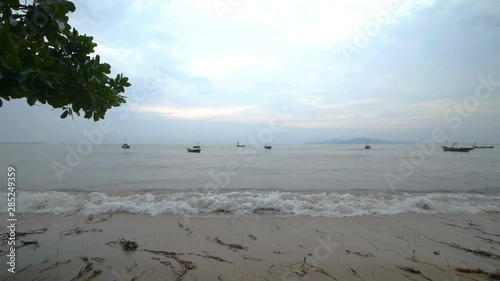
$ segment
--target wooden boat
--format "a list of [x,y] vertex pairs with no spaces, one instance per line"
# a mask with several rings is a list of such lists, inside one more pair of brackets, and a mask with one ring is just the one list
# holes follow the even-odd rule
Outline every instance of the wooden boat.
[[267,141],[266,144],[264,147],[266,149],[272,149],[272,146],[271,145],[267,145]]
[[240,145],[238,141],[236,145],[238,147],[245,147],[245,145]]
[[369,144],[369,140],[367,140],[367,142],[364,148],[367,149],[371,149],[371,146]]
[[447,146],[447,141],[444,146],[440,146],[442,147],[444,151],[459,152],[468,152],[475,149],[473,148],[475,147],[459,147],[461,148],[455,147],[457,144],[457,142],[453,143],[451,146]]
[[494,146],[476,146],[476,142],[474,142],[473,148],[476,149],[476,148],[479,149],[494,148]]
[[201,148],[187,148],[187,152],[190,153],[199,153],[201,152]]
[[201,148],[199,144],[199,141],[196,146],[195,144],[193,147],[194,148]]
[[124,149],[129,149],[130,147],[131,146],[127,144],[125,140],[124,143],[121,147]]

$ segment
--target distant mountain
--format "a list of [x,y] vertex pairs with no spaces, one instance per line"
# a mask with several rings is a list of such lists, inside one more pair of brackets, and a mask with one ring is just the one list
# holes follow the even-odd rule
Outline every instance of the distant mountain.
[[395,142],[363,137],[358,137],[360,138],[356,138],[349,140],[341,140],[335,139],[323,141],[313,142],[309,142],[305,144],[366,144],[366,143],[368,139],[370,144],[404,144],[413,143],[411,142],[405,142],[401,141]]

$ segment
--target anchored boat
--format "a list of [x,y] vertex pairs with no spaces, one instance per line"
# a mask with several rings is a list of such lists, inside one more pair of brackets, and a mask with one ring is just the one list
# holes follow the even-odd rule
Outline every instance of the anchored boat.
[[459,152],[468,152],[475,149],[473,148],[475,147],[459,147],[461,148],[456,147],[457,143],[458,142],[454,142],[451,146],[447,146],[447,141],[443,147],[442,145],[442,147],[444,151]]

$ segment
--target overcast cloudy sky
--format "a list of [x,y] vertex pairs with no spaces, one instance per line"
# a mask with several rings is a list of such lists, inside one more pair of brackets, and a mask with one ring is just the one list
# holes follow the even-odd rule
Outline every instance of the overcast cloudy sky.
[[[112,66],[112,71],[130,77],[133,86],[127,90],[128,104],[122,108],[113,110],[106,115],[116,129],[105,135],[105,142],[120,142],[125,139],[132,143],[232,143],[256,136],[280,112],[286,111],[291,120],[284,131],[275,133],[274,143],[297,143],[330,139],[346,139],[363,136],[382,139],[418,141],[430,137],[433,128],[443,128],[452,141],[500,142],[500,0],[470,1],[414,1],[250,0],[183,0],[176,1],[154,0],[115,0],[91,1],[77,0],[77,11],[70,15],[70,24],[81,32],[93,36],[98,46],[96,53]],[[30,108],[25,101],[5,102],[0,111],[0,141],[77,142],[84,138],[82,131],[97,128],[98,124],[82,118],[59,120],[60,111],[41,104]],[[484,77],[482,85],[478,77]]]

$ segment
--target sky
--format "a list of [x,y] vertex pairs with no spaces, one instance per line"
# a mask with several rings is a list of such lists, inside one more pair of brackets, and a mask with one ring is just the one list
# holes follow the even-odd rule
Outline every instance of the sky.
[[[344,1],[322,0],[188,0],[176,1],[154,0],[111,0],[95,1],[75,0],[76,11],[70,15],[70,24],[82,33],[92,36],[97,44],[96,54],[112,66],[112,76],[121,73],[130,78],[132,86],[126,90],[127,105],[107,111],[106,118],[113,130],[104,134],[104,143],[155,143],[176,144],[207,143],[222,144],[248,141],[252,138],[273,143],[296,143],[362,137],[399,141],[420,141],[430,138],[434,129],[443,129],[450,141],[500,143],[500,51],[500,1],[368,0]],[[24,100],[5,102],[0,111],[0,142],[18,142],[75,143],[85,138],[84,131],[99,130],[100,123],[80,117],[60,120],[61,111],[39,103],[31,108]]]

